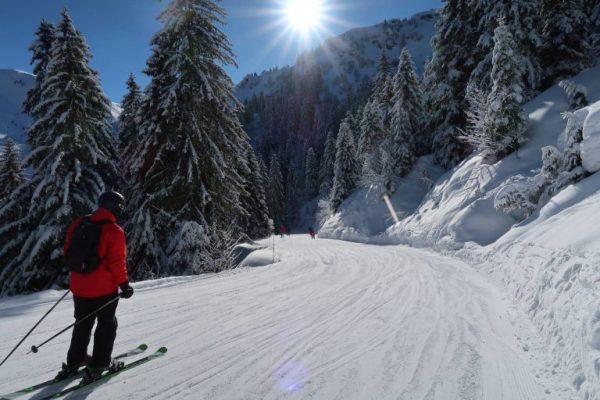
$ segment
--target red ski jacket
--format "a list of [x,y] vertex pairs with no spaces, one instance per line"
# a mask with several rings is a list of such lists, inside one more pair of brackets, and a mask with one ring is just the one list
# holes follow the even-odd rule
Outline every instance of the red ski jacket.
[[[100,208],[91,215],[91,221],[100,221],[102,220],[114,222],[102,225],[100,238],[98,248],[98,254],[102,261],[96,270],[87,274],[83,274],[75,272],[70,272],[70,287],[72,294],[78,297],[90,298],[106,296],[117,292],[119,285],[128,282],[128,275],[126,265],[126,247],[125,234],[123,230],[116,222],[115,216],[108,210],[104,208]],[[83,217],[81,217],[71,223],[68,229],[64,245],[64,254],[66,254],[70,244],[70,240],[74,229],[78,226]]]

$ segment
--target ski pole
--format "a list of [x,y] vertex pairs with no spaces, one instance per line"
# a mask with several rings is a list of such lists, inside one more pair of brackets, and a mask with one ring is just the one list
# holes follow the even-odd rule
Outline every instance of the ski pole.
[[39,345],[35,346],[35,345],[31,347],[31,350],[26,354],[30,354],[31,352],[36,353],[39,351],[39,348],[51,341],[63,333],[93,316],[101,310],[113,303],[117,301],[121,297],[117,296],[97,309],[80,320],[73,323]]
[[70,291],[71,290],[67,290],[63,296],[51,307],[49,311],[47,311],[44,315],[29,331],[19,342],[3,360],[4,361],[0,362],[0,366],[2,366],[5,362],[23,342],[37,327],[56,307],[67,295]]

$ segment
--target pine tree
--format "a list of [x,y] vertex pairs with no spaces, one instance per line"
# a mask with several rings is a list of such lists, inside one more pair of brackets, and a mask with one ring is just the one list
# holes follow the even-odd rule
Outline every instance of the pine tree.
[[329,130],[327,134],[325,145],[319,170],[319,177],[320,185],[319,190],[322,195],[329,196],[333,183],[336,148],[336,140],[333,131]]
[[127,93],[124,97],[121,105],[122,111],[119,117],[119,161],[121,170],[128,175],[127,167],[129,164],[128,160],[134,157],[135,153],[138,148],[137,143],[137,138],[139,130],[139,121],[137,118],[142,98],[141,90],[136,82],[133,74],[130,74],[126,83],[127,87]]
[[274,154],[271,159],[270,163],[269,180],[269,201],[270,215],[276,226],[283,223],[285,201],[284,184],[281,166],[278,155]]
[[[148,150],[144,147],[148,145],[147,139],[162,123],[160,115],[155,112],[160,109],[164,93],[174,80],[166,70],[167,55],[162,49],[168,45],[170,38],[170,32],[162,30],[151,39],[153,50],[147,62],[145,73],[153,78],[147,86],[142,97],[139,114],[144,116],[139,127],[140,142],[137,148],[126,161],[129,165],[126,172],[130,174],[135,185],[127,189],[128,206],[126,212],[128,216],[125,228],[128,235],[128,265],[133,267],[130,271],[130,276],[142,279],[148,279],[160,276],[167,263],[167,249],[165,249],[167,226],[170,226],[170,215],[148,202],[155,199],[144,190],[143,182],[150,165],[151,158],[156,150],[150,142]],[[203,234],[201,238],[207,239],[207,235]],[[179,236],[184,232],[180,229]],[[141,158],[142,153],[147,156]]]
[[583,0],[542,0],[541,14],[543,23],[542,33],[544,42],[541,55],[544,72],[545,83],[548,87],[558,79],[571,77],[590,65],[590,45],[586,30],[589,19],[585,16]]
[[[36,78],[32,88],[28,91],[27,96],[23,104],[23,112],[27,114],[32,115],[35,109],[39,107],[45,107],[44,105],[40,105],[41,99],[42,84],[45,80],[48,66],[51,56],[52,47],[55,39],[55,29],[52,24],[43,19],[42,20],[35,34],[36,39],[29,48],[32,53],[32,57],[30,62],[33,66],[33,72]],[[28,137],[30,148],[34,148],[36,145],[34,137],[29,134]],[[38,110],[38,114],[43,114],[44,110]]]
[[286,226],[291,226],[296,222],[298,205],[299,203],[300,193],[302,192],[303,180],[299,173],[299,168],[295,161],[290,160],[287,170],[287,175],[285,181],[285,187],[284,194],[285,192],[284,209],[284,221]]
[[84,38],[74,27],[68,12],[64,9],[52,48],[52,53],[41,89],[40,105],[32,111],[34,121],[29,130],[30,137],[35,137],[35,146],[24,163],[32,170],[32,179],[18,189],[0,211],[0,220],[6,215],[19,215],[0,229],[0,241],[8,244],[0,250],[0,265],[5,265],[0,277],[2,294],[10,294],[47,288],[66,274],[61,261],[62,247],[67,226],[74,218],[89,212],[95,207],[100,193],[114,185],[117,173],[114,161],[116,153],[109,123],[110,113],[110,103],[102,92],[97,73],[89,67],[90,53]]
[[436,26],[436,33],[432,40],[433,56],[426,68],[423,86],[426,90],[426,109],[430,119],[429,129],[433,134],[434,162],[446,168],[452,167],[465,158],[468,153],[468,146],[460,140],[459,130],[465,126],[467,105],[465,98],[465,92],[471,73],[481,58],[477,46],[480,35],[478,27],[482,14],[479,0],[447,0],[441,10],[439,19]]
[[589,15],[589,21],[587,29],[589,33],[590,51],[591,58],[595,65],[599,65],[597,64],[600,63],[600,3],[596,0],[588,0],[587,15]]
[[379,61],[378,65],[378,69],[373,81],[372,97],[377,98],[380,104],[385,104],[391,101],[391,97],[392,93],[390,93],[389,80],[390,82],[392,68],[387,58],[385,51],[382,50]]
[[539,12],[542,0],[498,0],[494,1],[481,2],[482,12],[483,17],[480,23],[479,30],[481,34],[478,43],[482,58],[474,71],[471,78],[479,88],[487,92],[491,87],[490,75],[492,67],[492,61],[494,46],[493,35],[501,20],[513,37],[515,45],[514,49],[519,55],[519,64],[522,69],[523,87],[527,93],[534,93],[540,86],[542,75],[542,69],[539,59],[539,53],[543,42],[541,33],[539,31],[540,19]]
[[317,195],[319,187],[318,182],[318,164],[314,150],[311,146],[307,152],[306,156],[305,169],[305,187],[307,195],[311,198]]
[[392,68],[383,49],[382,51],[377,72],[373,82],[373,87],[370,99],[372,108],[380,115],[383,123],[384,136],[387,136],[391,118],[391,108],[394,106],[392,101],[393,95]]
[[393,106],[392,113],[392,136],[398,136],[397,130],[400,122],[397,122],[405,118],[398,115],[399,111],[406,112],[409,124],[401,129],[407,129],[408,134],[411,136],[411,141],[414,145],[417,154],[422,155],[429,153],[431,147],[428,138],[424,137],[423,130],[423,121],[425,117],[424,110],[423,96],[416,70],[409,52],[405,47],[401,54],[397,72],[393,79],[393,87],[394,95],[392,99]]
[[387,133],[380,109],[373,101],[369,100],[364,107],[362,117],[360,124],[360,133],[357,152],[360,165],[361,165],[361,179],[366,183],[372,182],[381,173],[381,165],[379,151],[379,147],[386,137]]
[[492,89],[488,96],[487,103],[487,111],[484,126],[486,134],[494,145],[496,159],[501,159],[518,148],[523,140],[523,135],[525,128],[525,117],[520,105],[523,100],[523,92],[519,56],[515,51],[516,46],[511,34],[506,26],[502,24],[495,30],[494,41],[495,45],[492,62],[493,67],[491,76],[492,84]]
[[[185,254],[176,254],[169,243],[179,237],[192,225],[195,231],[207,232],[210,227],[227,228],[246,213],[239,199],[245,195],[241,167],[248,162],[243,156],[249,140],[238,120],[242,106],[233,95],[233,83],[222,66],[236,65],[230,43],[218,26],[225,23],[225,11],[212,0],[172,0],[160,17],[164,28],[152,38],[153,50],[146,72],[152,78],[140,107],[142,115],[147,116],[140,128],[141,143],[131,168],[137,183],[133,195],[130,247],[130,261],[142,266],[138,274],[163,275],[185,273],[177,260],[186,259]],[[197,241],[186,248],[191,258],[203,251],[208,244],[200,235]],[[188,266],[186,270],[198,270],[198,266]]]
[[0,151],[0,205],[7,201],[10,195],[24,180],[23,172],[20,159],[20,150],[18,146],[11,137],[5,137],[2,148]]
[[33,87],[28,91],[26,99],[23,105],[23,111],[28,114],[31,114],[36,106],[40,103],[41,91],[41,85],[45,78],[46,72],[51,56],[51,51],[55,36],[55,27],[43,18],[36,33],[36,39],[29,48],[32,53],[32,57],[30,63],[33,67],[33,72],[36,77]]
[[394,163],[393,166],[393,172],[398,176],[404,176],[409,173],[413,166],[415,158],[415,145],[409,113],[402,107],[399,101],[394,114],[394,118],[392,124],[392,134],[387,147]]
[[571,183],[576,182],[585,175],[581,154],[581,144],[583,141],[583,126],[588,112],[584,110],[579,110],[574,112],[568,112],[563,114],[563,118],[567,120],[567,126],[565,130],[565,147],[563,154],[562,174],[557,185],[561,189]]
[[252,239],[257,239],[267,237],[271,231],[269,223],[269,213],[266,196],[266,183],[264,179],[260,164],[252,147],[248,144],[246,148],[245,157],[248,162],[247,168],[244,170],[243,177],[246,183],[245,192],[241,198],[241,202],[244,206],[246,213],[241,217],[240,226],[244,233]]
[[358,165],[356,161],[356,150],[350,125],[347,119],[344,119],[340,125],[339,131],[336,144],[336,158],[334,168],[334,177],[330,200],[330,205],[332,210],[336,211],[342,203],[351,193],[358,183]]

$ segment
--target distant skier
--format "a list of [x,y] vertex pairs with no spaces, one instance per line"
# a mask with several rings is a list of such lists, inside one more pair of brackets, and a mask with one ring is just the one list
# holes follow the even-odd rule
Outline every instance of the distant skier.
[[286,233],[286,229],[284,225],[282,225],[284,224],[280,225],[279,232],[281,236],[281,238],[285,238],[284,237]]
[[[67,356],[67,362],[63,363],[61,371],[57,374],[57,378],[62,379],[75,375],[80,367],[86,366],[82,382],[86,383],[99,379],[105,370],[115,370],[123,367],[123,363],[111,359],[117,328],[116,310],[119,296],[117,289],[121,289],[120,297],[128,299],[133,295],[134,289],[129,285],[126,263],[126,244],[124,231],[117,223],[117,219],[123,215],[125,200],[123,196],[116,192],[104,192],[99,199],[99,207],[91,216],[81,217],[71,223],[68,229],[64,245],[65,262],[70,269],[70,289],[73,295],[76,322],[82,321],[74,327],[70,346]],[[93,353],[91,357],[86,354],[93,326],[97,318],[97,325],[94,335]],[[96,311],[96,316],[83,320],[83,318]],[[87,245],[96,251],[85,251]]]
[[315,239],[316,234],[315,230],[311,227],[309,229],[309,234],[311,238],[311,239]]

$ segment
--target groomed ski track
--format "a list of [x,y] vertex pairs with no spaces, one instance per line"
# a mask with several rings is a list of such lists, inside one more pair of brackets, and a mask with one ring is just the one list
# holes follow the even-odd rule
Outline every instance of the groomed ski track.
[[[170,349],[165,357],[97,386],[72,394],[69,399],[321,399],[325,400],[374,399],[429,400],[474,399],[571,399],[573,395],[564,378],[551,369],[541,341],[519,309],[491,283],[489,277],[458,261],[424,251],[398,246],[378,246],[319,239],[312,241],[305,235],[275,239],[277,264],[235,270],[220,274],[137,283],[134,298],[119,302],[119,330],[114,352],[145,342],[151,351],[163,345]],[[70,335],[66,335],[40,349],[40,353],[25,355],[27,349],[72,322],[72,302],[66,299],[0,370],[0,395],[51,378],[64,359]],[[49,292],[0,300],[0,354],[5,355],[62,293]],[[260,251],[269,258],[272,249]]]

